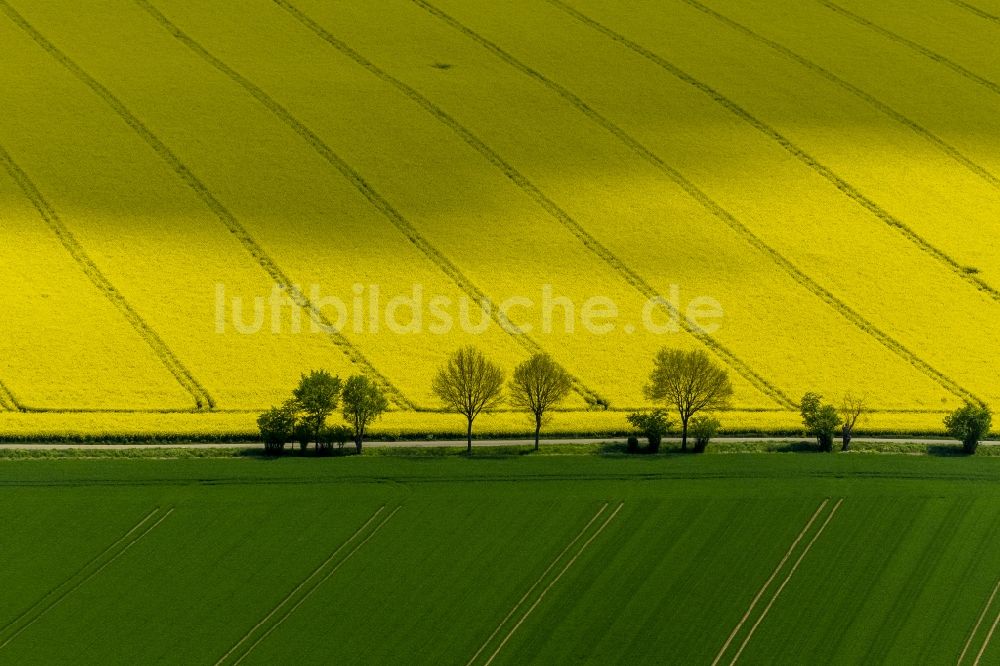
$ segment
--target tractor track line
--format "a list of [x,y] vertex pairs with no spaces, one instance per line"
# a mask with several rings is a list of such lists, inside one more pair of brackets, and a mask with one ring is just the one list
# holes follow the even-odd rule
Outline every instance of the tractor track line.
[[390,521],[403,506],[398,506],[387,516],[328,572],[310,588],[304,594],[285,614],[272,625],[234,662],[234,666],[241,663],[255,648],[276,630],[302,605],[309,599],[322,584],[328,580]]
[[568,103],[604,129],[680,187],[703,208],[725,224],[753,248],[765,255],[796,282],[821,300],[858,329],[875,340],[954,395],[964,400],[979,401],[974,395],[949,377],[932,366],[891,336],[880,329],[797,267],[794,263],[764,241],[743,223],[656,154],[612,121],[594,109],[576,94],[520,61],[512,55],[425,0],[410,0],[415,4],[474,41],[514,68],[552,90]]
[[787,152],[815,173],[830,183],[840,192],[870,213],[879,220],[902,235],[919,249],[976,289],[995,301],[1000,303],[1000,291],[976,276],[967,272],[959,262],[926,240],[901,220],[887,211],[785,136],[712,87],[686,72],[667,60],[625,36],[611,29],[560,0],[545,0],[581,23],[591,28],[663,69],[679,80],[707,95],[715,102],[778,144]]
[[178,383],[192,396],[198,409],[215,408],[215,400],[164,341],[101,271],[28,175],[14,160],[4,147],[0,145],[0,161],[32,204],[41,218],[90,281],[118,310],[153,352]]
[[1000,578],[997,583],[988,599],[963,647],[963,649],[956,662],[957,666],[961,665],[968,651],[986,616],[993,604],[995,598],[1000,590]]
[[529,597],[534,590],[538,587],[549,573],[555,568],[558,563],[575,544],[581,539],[591,526],[604,512],[609,507],[609,503],[604,503],[595,514],[582,529],[553,560],[540,576],[529,588],[498,625],[467,663],[466,666],[471,666],[487,647],[492,640],[497,636],[504,626]]
[[224,655],[216,662],[215,666],[223,663],[261,627],[267,622],[297,593],[311,580],[315,577],[343,550],[352,542],[386,509],[385,504],[376,510],[356,531],[341,544],[317,567],[304,579],[263,618],[255,625]]
[[796,548],[829,502],[828,498],[823,500],[819,506],[792,543],[770,576],[765,582],[754,597],[745,613],[732,631],[712,663],[712,666],[716,666],[730,646],[732,642],[749,618],[765,592],[769,588]]
[[0,409],[8,411],[14,411],[23,412],[27,410],[18,400],[6,385],[0,380]]
[[769,602],[750,629],[729,665],[735,665],[755,632],[777,600],[780,595],[808,553],[824,531],[844,501],[843,497],[833,507],[823,523],[806,546]]
[[332,34],[307,15],[286,0],[272,0],[332,47],[381,80],[395,88],[455,133],[464,143],[477,152],[517,186],[553,218],[572,233],[590,252],[605,262],[623,279],[645,297],[657,300],[676,315],[684,330],[710,349],[727,364],[757,388],[781,405],[792,409],[796,403],[773,384],[755,372],[749,365],[703,331],[692,321],[678,312],[656,291],[604,246],[527,178],[458,121],[416,90],[379,67]]
[[962,0],[947,0],[947,1],[976,15],[979,17],[993,22],[1000,23],[1000,17],[992,14],[972,4],[965,2]]
[[995,632],[1000,624],[1000,611],[998,611],[996,619],[994,620],[974,661],[972,666],[979,666],[983,656],[990,643]]
[[1000,85],[975,73],[954,61],[935,51],[879,25],[870,20],[828,0],[815,0],[821,5],[843,17],[848,19],[892,41],[907,47],[925,57],[951,70],[964,78],[985,88],[996,94],[1000,95]]
[[[50,611],[60,604],[73,592],[91,580],[120,558],[133,546],[140,541],[162,523],[175,511],[173,507],[160,516],[157,521],[136,537],[130,541],[97,569],[89,574],[47,605],[34,617],[6,639],[0,646],[0,651],[9,644],[21,634],[40,620]],[[142,521],[146,522],[147,518]]]
[[560,580],[590,545],[616,517],[624,506],[624,502],[619,504],[615,510],[583,544],[574,556],[567,563],[555,578],[544,588],[539,596],[515,625],[511,629],[484,664],[484,666],[489,666],[495,659],[516,632],[524,623],[531,614],[541,603],[547,594]]
[[1000,178],[964,154],[960,150],[926,128],[881,100],[798,53],[778,42],[765,37],[733,19],[695,0],[679,0],[754,40],[766,45],[786,58],[799,64],[837,86],[857,97],[885,115],[937,146],[942,152],[991,185],[1000,190]]
[[283,289],[296,304],[306,310],[312,318],[329,332],[329,339],[349,360],[377,383],[397,405],[406,409],[415,410],[414,404],[367,360],[332,324],[329,320],[302,292],[257,242],[249,232],[207,187],[158,136],[153,133],[123,102],[36,29],[5,0],[0,0],[0,9],[37,44],[100,98],[156,153],[214,214],[279,287]]
[[[462,273],[460,269],[419,232],[392,204],[366,181],[361,174],[335,152],[314,132],[283,106],[259,87],[210,52],[190,36],[185,33],[147,0],[135,0],[158,24],[198,56],[239,86],[300,137],[342,176],[385,218],[413,245],[460,289],[477,303],[488,304],[489,316],[520,346],[531,354],[543,352],[542,346],[525,334],[514,332],[513,325],[484,292]],[[599,399],[599,395],[574,377],[576,391],[589,402]]]
[[83,574],[86,570],[105,556],[152,518],[160,510],[157,506],[137,522],[134,526],[99,553],[88,561],[68,578],[50,590],[31,606],[10,621],[0,629],[0,634],[7,631],[10,627],[14,626],[26,616],[31,614],[35,609],[39,607],[50,597],[56,594],[63,587],[71,583],[74,578]]

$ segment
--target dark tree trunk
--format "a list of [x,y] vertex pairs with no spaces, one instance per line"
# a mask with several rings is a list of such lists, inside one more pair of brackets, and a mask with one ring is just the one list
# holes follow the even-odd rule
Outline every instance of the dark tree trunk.
[[684,417],[682,420],[682,452],[687,452],[688,448],[687,446],[688,440],[688,417]]
[[535,445],[534,450],[539,452],[540,444],[540,435],[541,421],[540,417],[536,417],[535,440]]
[[363,444],[363,433],[358,432],[355,437],[354,444],[355,442],[356,451],[359,456],[362,452]]
[[842,445],[842,452],[846,452],[849,451],[852,438],[852,434],[848,431],[843,434]]
[[467,429],[467,453],[470,454],[472,453],[472,426],[473,422],[472,419],[469,419]]

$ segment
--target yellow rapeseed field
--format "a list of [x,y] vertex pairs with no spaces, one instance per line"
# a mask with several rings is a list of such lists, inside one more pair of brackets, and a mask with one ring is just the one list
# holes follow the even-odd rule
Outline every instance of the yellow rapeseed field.
[[[535,351],[549,352],[576,377],[576,390],[552,423],[551,433],[600,433],[626,430],[625,412],[650,407],[642,392],[654,355],[662,347],[705,349],[730,372],[737,393],[723,426],[740,431],[795,431],[799,397],[813,390],[836,402],[847,392],[866,396],[875,411],[862,426],[880,432],[938,431],[944,413],[969,399],[1000,405],[1000,81],[999,24],[952,3],[702,0],[508,0],[497,2],[458,0],[248,0],[233,7],[182,0],[98,0],[80,12],[57,0],[0,0],[0,272],[5,284],[0,346],[0,436],[224,436],[253,432],[255,413],[282,400],[301,373],[316,368],[377,378],[394,408],[377,429],[385,435],[445,435],[461,429],[431,393],[431,377],[450,351],[477,344],[508,371]],[[512,435],[526,429],[524,416],[504,411],[482,418],[481,431]]]

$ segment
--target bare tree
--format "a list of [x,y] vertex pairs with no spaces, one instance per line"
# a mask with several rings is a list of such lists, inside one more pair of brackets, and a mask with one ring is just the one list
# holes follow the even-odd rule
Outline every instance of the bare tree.
[[510,400],[513,406],[530,412],[534,418],[535,426],[535,451],[539,450],[540,431],[543,424],[549,421],[551,409],[566,398],[572,388],[572,379],[569,373],[547,354],[536,354],[517,367],[509,384]]
[[468,452],[472,452],[472,428],[474,419],[483,411],[488,411],[501,403],[504,377],[502,369],[484,356],[479,350],[472,346],[466,346],[455,352],[438,372],[433,381],[432,390],[450,409],[465,416],[467,420],[467,438]]
[[663,349],[657,353],[649,383],[645,390],[647,397],[654,401],[663,401],[675,408],[680,416],[682,427],[682,450],[687,451],[688,424],[692,416],[701,411],[726,409],[733,394],[732,385],[725,370],[714,363],[703,350],[687,351]]
[[869,411],[867,400],[864,396],[856,396],[851,393],[847,393],[844,397],[839,411],[843,420],[842,433],[842,451],[848,451],[852,440],[855,427],[858,423]]

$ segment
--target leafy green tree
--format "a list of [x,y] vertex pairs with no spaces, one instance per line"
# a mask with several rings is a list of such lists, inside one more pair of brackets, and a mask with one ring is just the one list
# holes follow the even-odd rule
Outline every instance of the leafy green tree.
[[259,416],[257,422],[266,451],[273,453],[278,453],[282,451],[288,441],[292,440],[296,423],[296,411],[294,405],[286,403],[279,407],[273,407]]
[[950,436],[961,441],[965,452],[969,454],[975,454],[980,441],[989,435],[992,425],[992,413],[988,406],[970,403],[966,403],[945,418],[944,423]]
[[655,454],[659,451],[663,436],[668,433],[672,425],[666,409],[655,409],[649,412],[633,412],[626,417],[629,423],[647,438],[649,446],[648,451]]
[[502,369],[484,356],[479,350],[472,346],[466,346],[456,351],[434,377],[432,388],[434,392],[450,410],[463,415],[467,421],[467,452],[472,453],[472,429],[474,420],[480,413],[494,408],[501,403],[504,378]]
[[344,385],[342,395],[344,418],[353,430],[353,438],[358,455],[362,452],[363,441],[368,427],[388,410],[389,404],[387,399],[377,385],[367,377],[362,375],[356,375],[349,378]]
[[697,416],[691,419],[690,431],[695,440],[694,451],[697,453],[703,453],[706,449],[712,438],[714,438],[721,427],[721,423],[717,419],[707,416]]
[[842,423],[842,419],[835,406],[822,403],[822,396],[809,391],[802,399],[800,407],[803,422],[808,432],[816,437],[821,451],[829,452],[833,451],[833,442],[836,430]]
[[535,354],[529,359],[518,365],[509,384],[510,402],[514,407],[530,412],[534,420],[535,451],[539,450],[540,430],[550,417],[552,409],[565,399],[572,389],[572,378],[568,372],[547,354]]
[[702,411],[714,411],[727,408],[734,391],[726,370],[719,366],[702,350],[687,351],[663,349],[656,356],[649,383],[645,390],[647,397],[654,401],[663,401],[675,408],[680,417],[682,426],[682,450],[687,451],[689,421],[694,415]]
[[301,422],[307,426],[314,442],[320,442],[320,433],[325,425],[327,418],[337,409],[341,387],[341,380],[323,369],[302,375],[299,385],[293,391],[294,400],[301,414]]

